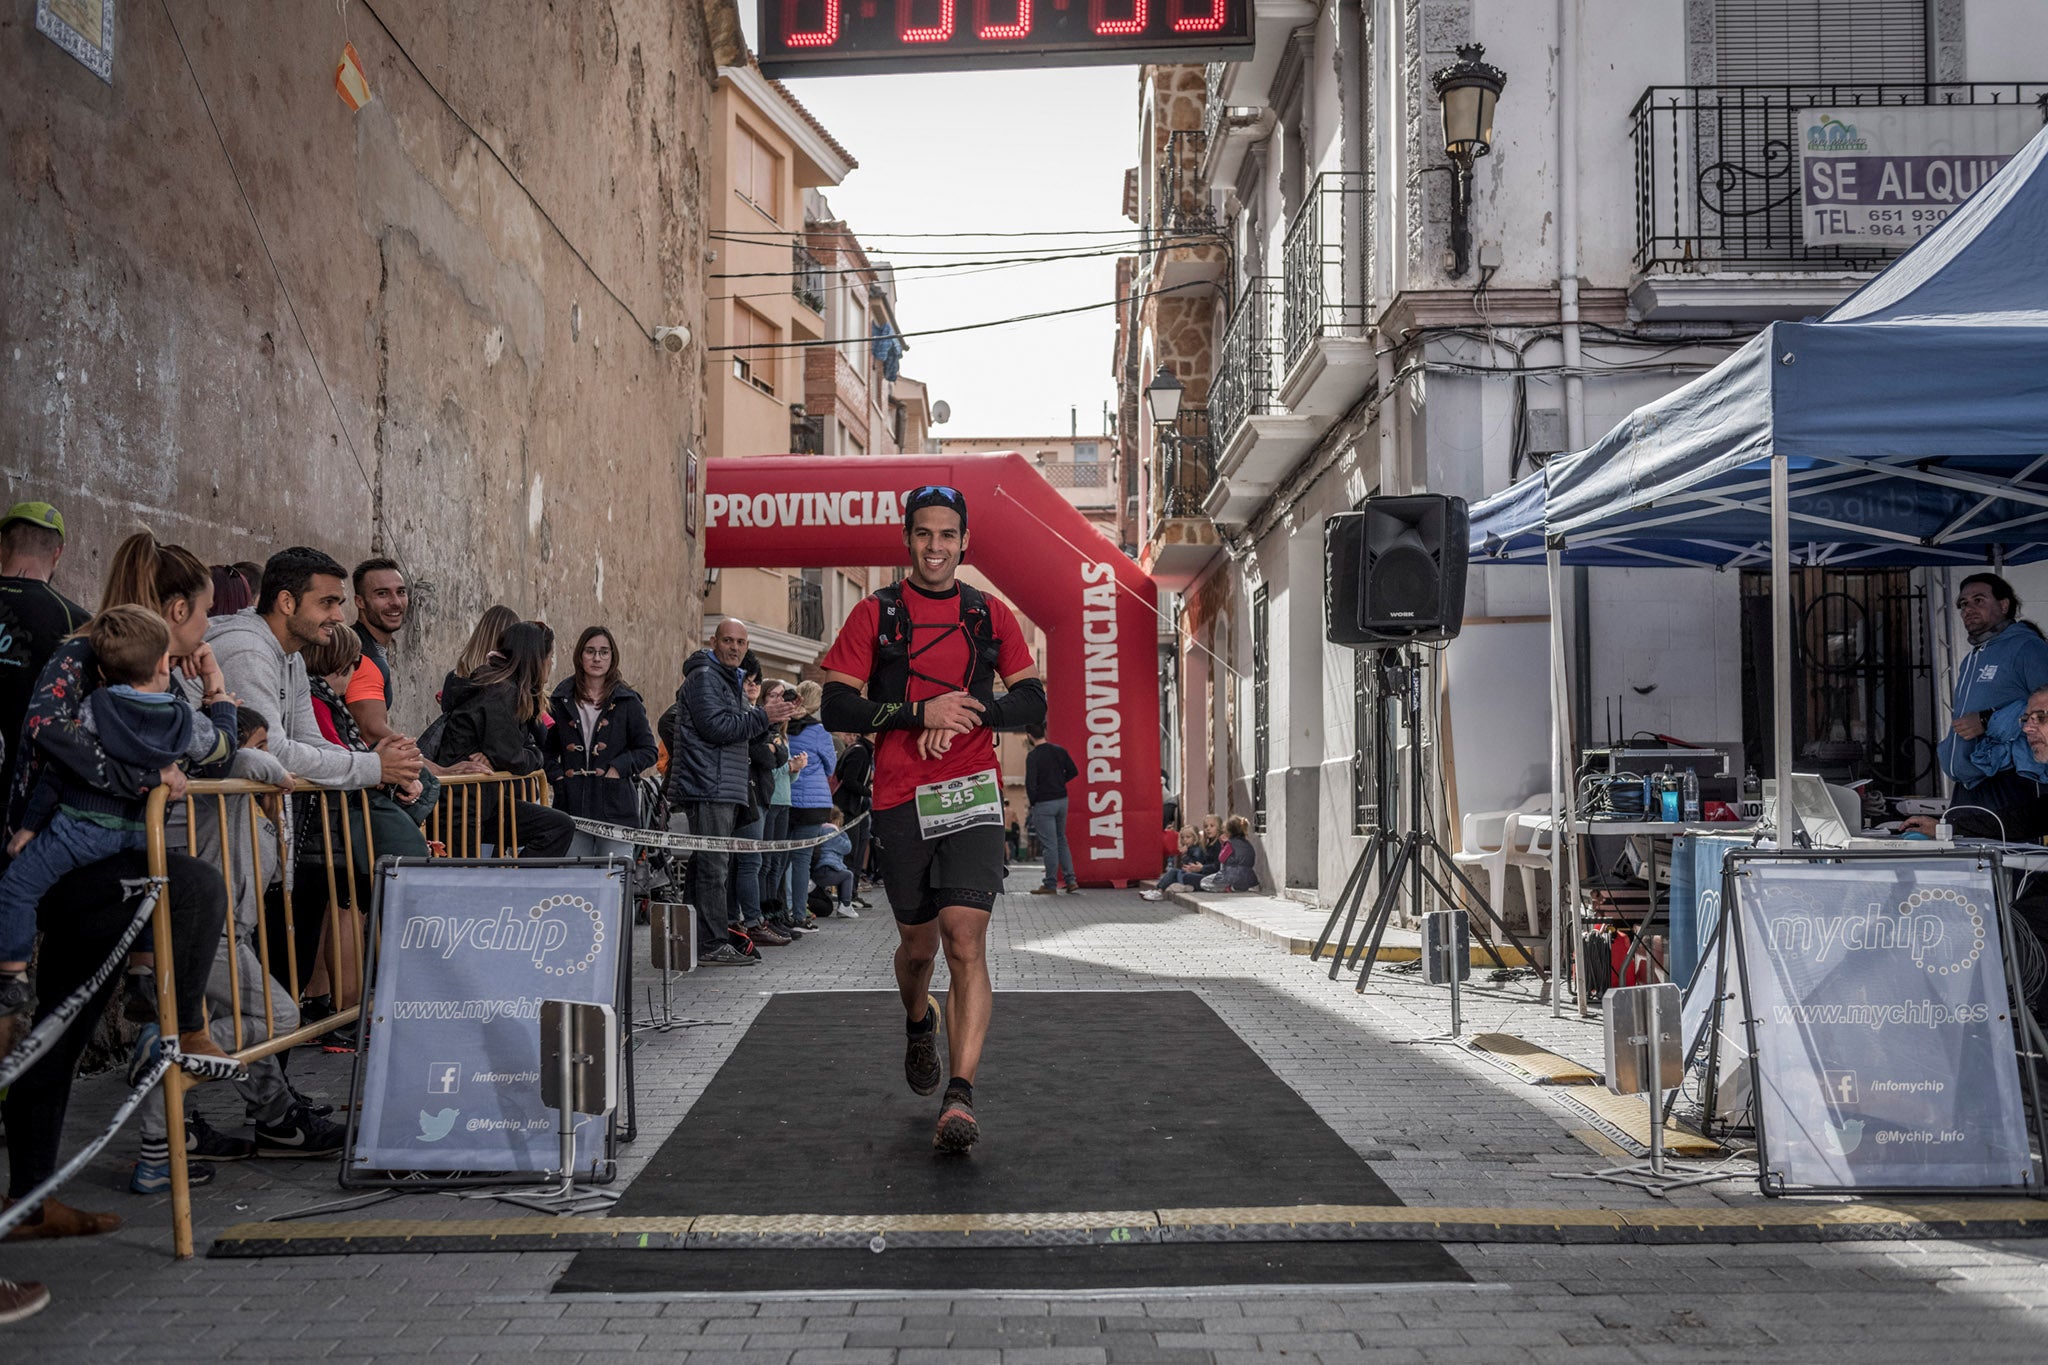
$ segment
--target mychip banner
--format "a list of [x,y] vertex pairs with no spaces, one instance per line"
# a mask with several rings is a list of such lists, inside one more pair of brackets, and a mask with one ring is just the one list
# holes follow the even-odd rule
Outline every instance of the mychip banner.
[[1871,105],[1800,110],[1795,123],[1800,150],[1802,238],[1805,244],[1906,248],[1932,230],[2005,165],[2042,126],[2038,107],[2017,103],[1995,105]]
[[1972,856],[1899,859],[1835,854],[1823,861],[1740,853],[1733,856],[1733,927],[1751,1036],[1759,1159],[1765,1189],[1997,1189],[2027,1186],[2034,1180],[1991,860]]
[[[548,1173],[560,1166],[557,1115],[541,1103],[539,1027],[543,999],[620,1005],[625,938],[624,864],[608,860],[554,862],[390,860],[379,867],[373,990],[367,1005],[369,1024],[348,1172]],[[585,1117],[577,1125],[577,1169],[587,1177],[606,1156],[607,1119]]]

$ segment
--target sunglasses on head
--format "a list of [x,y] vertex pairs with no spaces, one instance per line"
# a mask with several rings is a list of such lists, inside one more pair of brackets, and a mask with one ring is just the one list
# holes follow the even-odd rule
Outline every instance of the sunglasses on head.
[[963,497],[956,488],[940,485],[926,485],[913,490],[906,495],[905,501],[906,505],[931,497],[936,497],[950,503],[960,503]]

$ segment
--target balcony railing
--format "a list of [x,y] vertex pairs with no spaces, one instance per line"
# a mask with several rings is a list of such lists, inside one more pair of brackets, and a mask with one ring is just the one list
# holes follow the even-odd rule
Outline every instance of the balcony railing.
[[1229,64],[1222,62],[1211,62],[1205,67],[1205,100],[1202,131],[1205,144],[1213,142],[1226,113],[1222,90]]
[[1040,472],[1052,487],[1065,489],[1109,489],[1111,484],[1111,465],[1100,460],[1053,463],[1039,465]]
[[823,584],[797,578],[789,580],[788,587],[789,619],[788,628],[791,634],[805,639],[822,640],[824,635]]
[[1287,234],[1283,250],[1283,308],[1284,361],[1290,369],[1314,340],[1327,335],[1354,336],[1362,334],[1366,324],[1365,281],[1369,274],[1364,256],[1368,184],[1362,172],[1335,172],[1318,175]]
[[804,455],[824,455],[824,418],[822,414],[812,414],[793,419],[791,426],[791,445],[792,453]]
[[792,289],[794,297],[812,311],[821,314],[825,311],[826,293],[826,278],[822,262],[801,243],[793,244]]
[[1211,429],[1218,444],[1227,446],[1241,424],[1250,416],[1271,413],[1275,408],[1280,346],[1275,324],[1282,281],[1270,276],[1254,277],[1239,297],[1224,338],[1211,387],[1209,407]]
[[1217,218],[1200,184],[1200,173],[1206,142],[1205,135],[1197,130],[1169,131],[1159,172],[1158,199],[1158,226],[1167,236],[1209,235],[1219,231]]
[[1216,480],[1215,453],[1209,430],[1209,415],[1206,409],[1183,407],[1174,428],[1161,431],[1160,478],[1157,485],[1158,519],[1162,520],[1203,516],[1203,502]]
[[1859,245],[1806,245],[1801,231],[1799,150],[1802,110],[1848,106],[2007,105],[2039,103],[2048,84],[1953,84],[1757,85],[1648,88],[1632,111],[1636,185],[1637,269],[1840,271],[1880,270],[1903,250]]

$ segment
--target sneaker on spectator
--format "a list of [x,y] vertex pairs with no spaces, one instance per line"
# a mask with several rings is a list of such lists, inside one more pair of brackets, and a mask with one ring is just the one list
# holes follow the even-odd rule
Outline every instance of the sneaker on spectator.
[[245,1065],[222,1051],[204,1027],[182,1032],[172,1046],[166,1050],[178,1066],[199,1082],[239,1080],[247,1078]]
[[796,935],[810,935],[818,932],[818,927],[813,919],[800,922],[794,921],[788,921],[779,926],[789,933]]
[[39,1282],[22,1282],[0,1279],[0,1325],[16,1322],[27,1318],[47,1307],[52,1299],[46,1286]]
[[835,908],[834,917],[838,918],[853,919],[861,918],[859,911],[850,905],[842,905]]
[[255,1155],[260,1158],[303,1159],[332,1157],[341,1152],[345,1144],[345,1131],[342,1126],[311,1114],[303,1104],[296,1104],[277,1124],[256,1124]]
[[708,952],[699,955],[698,962],[699,966],[751,966],[760,964],[760,958],[742,953],[728,942],[720,945]]
[[158,1024],[152,1021],[148,1023],[140,1030],[132,1050],[127,1072],[127,1080],[131,1089],[140,1084],[142,1077],[156,1061],[160,1052],[161,1035]]
[[765,922],[747,926],[747,932],[755,944],[765,946],[790,946],[793,938]]
[[[132,1170],[128,1189],[134,1194],[151,1195],[167,1193],[172,1186],[169,1161],[160,1162],[137,1160]],[[207,1162],[187,1160],[187,1184],[194,1187],[212,1183],[216,1174],[215,1168]]]
[[1158,902],[1165,900],[1165,892],[1152,888],[1146,888],[1139,892],[1141,899],[1151,902]]
[[185,1127],[186,1148],[188,1156],[204,1158],[211,1161],[240,1161],[255,1156],[256,1144],[248,1138],[224,1134],[215,1129],[196,1111],[187,1116]]
[[155,975],[152,969],[144,968],[127,972],[124,978],[122,993],[122,1013],[124,1018],[135,1023],[155,1023],[158,1018]]

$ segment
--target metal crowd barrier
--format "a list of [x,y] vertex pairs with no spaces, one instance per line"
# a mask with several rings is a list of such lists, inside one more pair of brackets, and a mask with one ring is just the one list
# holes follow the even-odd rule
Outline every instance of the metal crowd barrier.
[[[370,793],[296,784],[289,794],[272,785],[242,780],[191,781],[182,799],[186,854],[217,861],[227,893],[225,934],[239,936],[261,964],[262,1038],[252,1040],[244,1026],[241,953],[227,950],[228,996],[234,1003],[231,1056],[247,1065],[359,1021],[366,879],[355,876],[357,834],[363,842],[362,867],[374,869],[378,855],[372,834]],[[441,776],[441,796],[421,831],[449,857],[474,857],[519,844],[516,801],[548,802],[548,786],[542,773]],[[353,996],[345,1008],[279,1034],[276,993],[282,990],[298,1005],[301,952],[293,910],[294,882],[307,876],[324,877],[326,943],[326,963],[337,1005]],[[163,1076],[175,1255],[185,1259],[194,1253],[184,1115],[185,1094],[196,1081],[174,1066]],[[162,897],[152,918],[159,1029],[166,1040],[179,1036],[169,900]],[[153,790],[145,811],[148,871],[159,880],[167,875],[172,801],[166,787]],[[298,839],[301,856],[294,867],[289,804],[270,819],[271,839],[264,840],[258,804],[279,797],[312,797],[313,814]],[[282,885],[281,944],[272,942],[261,851],[274,846]],[[258,904],[237,906],[251,887]],[[254,868],[242,869],[237,862],[254,859]],[[252,922],[245,930],[238,909]]]

